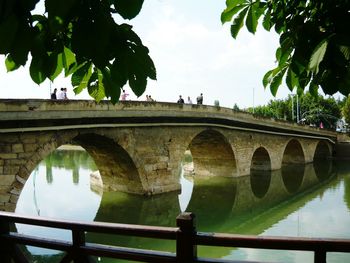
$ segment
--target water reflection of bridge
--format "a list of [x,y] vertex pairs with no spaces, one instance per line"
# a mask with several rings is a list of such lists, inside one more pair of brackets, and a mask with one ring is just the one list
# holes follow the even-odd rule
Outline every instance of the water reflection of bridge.
[[[200,178],[194,178],[192,197],[186,210],[196,213],[197,229],[201,231],[210,231],[230,233],[260,234],[264,231],[301,207],[311,199],[324,191],[324,184],[328,184],[334,175],[331,162],[322,163],[323,167],[311,164],[291,170],[286,167],[281,170],[249,177],[231,178],[216,177],[208,179]],[[169,193],[165,195],[148,198],[117,192],[106,192],[103,196],[95,220],[150,225],[174,226],[175,222],[174,218],[181,212],[177,194]],[[103,240],[108,244],[166,250],[173,251],[174,243],[161,241],[148,242],[138,239],[125,237],[117,242],[104,235]],[[206,249],[199,252],[211,257],[222,257],[229,254],[230,248],[217,248],[211,250]],[[102,237],[89,235],[90,240],[98,239],[101,243]],[[258,185],[255,180],[263,179],[267,183]],[[289,180],[292,172],[298,180]],[[275,212],[277,206],[279,213]],[[319,173],[321,167],[323,172]]]

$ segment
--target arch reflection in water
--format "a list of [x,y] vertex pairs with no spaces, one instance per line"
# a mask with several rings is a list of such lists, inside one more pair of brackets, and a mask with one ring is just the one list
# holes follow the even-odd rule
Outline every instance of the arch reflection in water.
[[257,198],[262,198],[265,196],[269,189],[271,180],[271,171],[267,171],[251,170],[250,179],[251,189],[254,194]]
[[283,182],[285,187],[289,193],[293,193],[297,192],[300,188],[302,184],[304,176],[305,165],[301,164],[284,164],[281,170]]
[[[236,178],[214,177],[207,178],[184,175],[184,179],[188,184],[187,194],[189,203],[186,210],[196,212],[197,230],[202,231],[228,232],[246,234],[262,234],[296,211],[315,198],[319,192],[326,191],[318,188],[328,184],[327,180],[321,183],[315,174],[313,165],[309,165],[304,171],[304,177],[297,191],[291,194],[286,188],[281,169],[270,174],[270,181],[268,189],[259,194],[262,198],[257,198],[252,188],[252,177],[248,176]],[[111,222],[144,224],[151,225],[174,226],[176,217],[183,202],[176,192],[157,196],[147,197],[117,192],[104,192],[102,198],[97,193],[92,194],[101,202],[98,209],[99,201],[93,210],[94,204],[88,196],[83,196],[79,187],[89,188],[89,183],[79,167],[79,182],[76,186],[72,179],[72,170],[68,170],[68,175],[64,187],[64,198],[70,199],[65,201],[65,207],[58,207],[54,204],[48,204],[51,208],[59,211],[50,211],[52,217],[62,218],[62,210],[68,219],[95,221],[107,221]],[[174,251],[175,247],[174,242],[123,237],[98,236],[88,234],[87,241],[96,241],[109,244]],[[41,212],[44,211],[42,203],[48,193],[52,194],[54,201],[61,201],[58,197],[62,197],[62,185],[58,184],[65,168],[59,169],[52,165],[52,177],[51,184],[47,183],[50,187],[59,186],[57,195],[52,188],[44,191],[37,191],[37,204]],[[228,248],[203,249],[199,248],[200,255],[205,255],[216,258],[226,257],[231,259],[236,250]],[[23,206],[24,208],[34,206],[33,212],[36,212],[32,197],[32,191],[29,197],[22,196],[28,203]],[[43,162],[43,167],[39,166],[37,177],[46,181],[45,173],[46,169]],[[63,236],[67,241],[71,238],[61,233],[57,234],[47,229],[41,229],[48,237],[52,233],[57,237]],[[48,257],[39,262],[56,262]],[[33,234],[32,230],[21,229],[24,233]],[[112,260],[102,259],[101,262],[113,262]],[[72,196],[66,191],[72,191]],[[75,204],[71,200],[78,200]],[[29,184],[33,187],[33,181]],[[83,208],[87,211],[78,210]],[[35,253],[40,254],[37,249]]]
[[[90,174],[96,167],[91,157],[83,150],[64,150],[60,149],[53,152],[44,160],[35,169],[28,179],[24,187],[18,200],[15,212],[26,215],[41,216],[53,218],[92,221],[95,217],[101,199],[100,192],[96,191],[90,181]],[[18,232],[39,236],[44,235],[53,238],[59,238],[65,240],[71,240],[70,232],[33,226],[18,224],[16,226]],[[33,247],[29,247],[29,251],[33,254],[51,254],[58,253],[51,250],[45,250]]]
[[[182,161],[182,170],[180,175],[181,189],[181,193],[179,196],[179,200],[181,211],[189,211],[195,213],[196,215],[197,228],[203,231],[211,231],[213,226],[219,227],[230,215],[235,198],[236,192],[236,180],[232,176],[232,163],[227,163],[220,168],[222,172],[230,171],[230,176],[220,174],[214,174],[217,176],[212,176],[212,173],[209,174],[200,170],[194,171],[194,158],[191,151],[187,150]],[[220,217],[220,221],[216,219]]]
[[334,172],[333,161],[328,159],[322,160],[318,159],[314,161],[313,165],[317,178],[321,181],[327,180]]

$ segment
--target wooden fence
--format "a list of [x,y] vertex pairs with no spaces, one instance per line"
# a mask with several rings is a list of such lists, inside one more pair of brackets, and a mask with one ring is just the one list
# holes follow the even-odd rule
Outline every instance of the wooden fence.
[[[314,252],[314,262],[321,263],[326,262],[327,252],[350,252],[350,239],[331,239],[278,237],[252,236],[216,233],[196,232],[194,214],[190,213],[182,213],[176,219],[177,227],[161,227],[137,225],[93,222],[89,223],[24,216],[6,212],[0,212],[0,252],[1,262],[6,263],[14,262],[26,263],[30,262],[19,245],[27,245],[64,251],[65,255],[60,262],[95,262],[94,257],[105,257],[142,262],[179,262],[183,263],[200,262],[212,263],[243,262],[249,261],[235,261],[219,259],[203,258],[197,256],[197,245],[220,247],[238,247],[267,249],[309,251]],[[170,240],[176,241],[176,253],[169,252],[105,245],[85,242],[86,233],[105,233],[116,235],[134,236]],[[71,231],[72,241],[66,241],[55,239],[49,239],[45,237],[31,236],[12,232],[15,223],[63,229]]]

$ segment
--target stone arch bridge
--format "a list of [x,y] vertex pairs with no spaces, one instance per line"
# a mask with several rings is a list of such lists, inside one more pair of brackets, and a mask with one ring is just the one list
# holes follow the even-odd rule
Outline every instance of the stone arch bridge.
[[336,133],[306,126],[254,117],[253,115],[224,108],[201,105],[127,101],[113,105],[106,101],[99,102],[78,100],[62,101],[39,100],[0,100],[0,204],[3,210],[13,210],[22,189],[28,177],[41,160],[61,145],[71,143],[84,147],[93,158],[100,172],[105,188],[139,194],[155,194],[180,190],[179,177],[182,162],[186,150],[190,150],[193,160],[195,174],[207,176],[240,176],[249,175],[251,171],[277,170],[288,164],[303,164],[332,157],[334,147],[337,138]]

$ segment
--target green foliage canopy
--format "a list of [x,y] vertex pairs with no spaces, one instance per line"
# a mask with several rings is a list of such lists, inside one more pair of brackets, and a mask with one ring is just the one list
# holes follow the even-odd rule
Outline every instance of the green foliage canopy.
[[118,14],[125,19],[133,19],[142,8],[143,0],[103,0],[99,1],[91,0],[73,0],[67,1],[45,0],[45,14],[33,14],[36,4],[41,0],[0,0],[0,53],[6,56],[6,67],[8,71],[13,71],[26,64],[30,54],[31,58],[30,67],[30,74],[33,81],[40,85],[46,78],[52,81],[64,70],[65,77],[71,75],[71,81],[76,94],[87,88],[90,95],[97,101],[107,97],[114,103],[118,101],[121,88],[128,82],[135,95],[140,96],[145,90],[148,78],[156,80],[156,71],[152,60],[149,55],[149,50],[143,45],[141,40],[133,30],[131,25],[125,23],[117,24],[112,16]]
[[[254,110],[254,114],[258,116],[267,117],[277,119],[281,119],[289,121],[295,121],[297,113],[297,99],[298,99],[300,122],[306,124],[310,124],[318,126],[322,122],[325,128],[335,128],[337,120],[341,118],[341,112],[342,106],[340,102],[331,97],[325,98],[320,95],[315,96],[308,92],[298,97],[290,95],[284,100],[271,100],[267,105],[255,107]],[[247,110],[253,114],[253,109],[251,108]]]
[[349,123],[350,123],[350,96],[348,96],[345,101],[344,105],[342,109],[342,113],[346,122]]
[[255,33],[257,28],[259,18],[263,17],[262,26],[269,31],[273,27],[280,36],[280,46],[276,51],[277,67],[267,72],[263,78],[264,88],[269,87],[273,95],[275,95],[284,77],[288,87],[292,92],[295,88],[300,95],[308,85],[311,94],[316,95],[320,86],[325,94],[334,94],[338,91],[347,96],[350,91],[350,31],[348,27],[350,19],[350,1],[344,0],[333,1],[329,0],[268,0],[264,1],[256,0],[226,0],[226,9],[222,12],[221,19],[223,23],[232,21],[231,28],[231,34],[235,39],[245,22],[248,32]]

